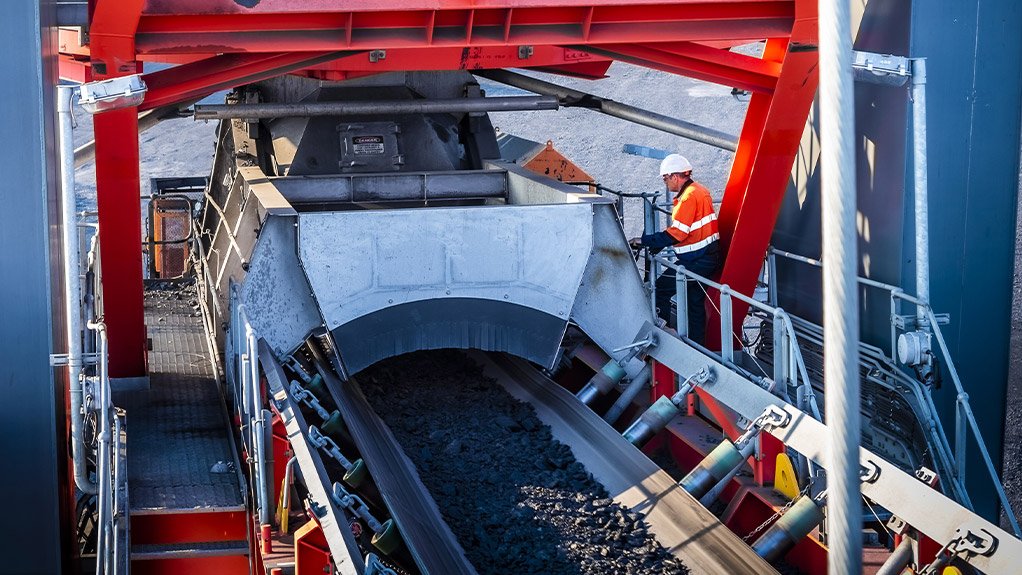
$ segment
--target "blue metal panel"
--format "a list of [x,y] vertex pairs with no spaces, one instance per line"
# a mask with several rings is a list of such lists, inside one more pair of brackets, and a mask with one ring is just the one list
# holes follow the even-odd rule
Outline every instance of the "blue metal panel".
[[53,104],[54,60],[41,57],[55,52],[55,37],[41,25],[53,22],[55,11],[51,2],[31,0],[5,1],[0,24],[0,48],[5,56],[0,62],[0,104],[0,130],[6,147],[0,156],[1,194],[4,204],[0,214],[0,394],[6,406],[0,436],[5,472],[0,474],[0,493],[4,493],[4,509],[7,525],[0,540],[0,572],[25,573],[53,573],[61,571],[67,547],[62,544],[62,468],[66,455],[59,449],[63,417],[63,394],[59,392],[48,360],[53,343],[51,309],[59,309],[59,301],[51,301],[50,265],[52,217],[55,212],[55,168],[53,162]]
[[[928,92],[931,295],[936,312],[950,312],[953,323],[943,329],[995,461],[1001,455],[1009,344],[1010,312],[1018,182],[1019,129],[1022,100],[1022,36],[1018,32],[1022,6],[1015,1],[963,2],[956,0],[918,0],[910,5],[894,0],[874,0],[866,4],[854,47],[860,50],[928,58]],[[858,84],[856,99],[860,274],[915,292],[913,201],[912,196],[911,127],[907,89]],[[788,193],[773,240],[776,247],[815,257],[820,251],[819,171],[815,169],[814,142],[805,144],[796,172],[796,185]],[[799,264],[779,263],[781,305],[810,319],[821,320],[819,272]],[[867,342],[888,348],[888,301],[867,290],[862,292],[862,337]],[[997,512],[996,497],[973,443],[969,446],[969,490],[980,513],[993,520]],[[934,395],[946,431],[953,432],[955,393],[946,372],[946,385]]]
[[[855,97],[857,161],[859,251],[859,275],[887,283],[900,284],[903,246],[902,234],[905,218],[911,224],[911,214],[904,213],[905,183],[908,100],[907,89],[857,82]],[[820,172],[817,168],[819,144],[815,109],[810,124],[816,132],[814,139],[804,139],[796,165],[796,175],[783,203],[772,244],[781,249],[812,257],[819,257],[821,250],[820,208]],[[909,47],[910,5],[899,0],[875,0],[855,9],[861,17],[853,48],[861,51],[905,55]],[[779,278],[783,285],[779,296],[782,307],[818,323],[822,322],[822,291],[820,271],[800,263],[778,260]],[[860,318],[862,338],[875,345],[889,348],[889,301],[885,294],[872,290],[860,290]]]
[[[914,2],[912,56],[927,56],[929,149],[931,296],[936,311],[952,313],[952,323],[943,329],[998,470],[1001,456],[1008,361],[1019,164],[1020,114],[1022,107],[1022,45],[1022,5],[1015,0],[990,0],[979,3],[956,0],[918,0]],[[968,484],[979,512],[989,519],[996,520],[998,505],[974,445],[970,445]],[[945,424],[953,423],[955,394],[949,383],[935,396]],[[912,277],[912,266],[906,264],[904,278]]]

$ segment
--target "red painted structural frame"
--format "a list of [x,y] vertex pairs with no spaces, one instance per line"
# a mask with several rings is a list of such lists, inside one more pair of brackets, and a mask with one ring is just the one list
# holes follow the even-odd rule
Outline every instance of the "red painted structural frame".
[[[247,10],[231,0],[183,0],[158,2],[95,0],[90,45],[92,70],[96,79],[135,72],[139,54],[179,61],[181,57],[208,57],[147,77],[152,87],[143,108],[184,101],[218,90],[304,67],[303,73],[334,78],[394,70],[470,69],[474,67],[544,67],[557,71],[583,70],[580,75],[597,75],[608,57],[754,91],[720,213],[722,243],[727,252],[721,280],[742,293],[752,293],[817,86],[816,7],[810,0],[763,0],[711,2],[687,0],[668,2],[625,0],[610,3],[546,0],[471,2],[460,0],[405,2],[399,11],[373,0],[350,1],[338,12],[336,2],[266,0]],[[96,117],[97,180],[104,244],[104,287],[108,295],[112,375],[138,375],[143,371],[145,334],[141,313],[141,256],[136,248],[139,232],[137,122],[133,110],[102,114]],[[709,46],[768,37],[763,58],[753,58]],[[394,56],[366,64],[367,56],[336,51],[340,49],[389,49]],[[565,46],[575,55],[583,50],[604,58],[581,67],[582,58],[569,58]],[[513,59],[508,55],[520,45],[532,46],[536,57]],[[735,301],[734,314],[738,327],[746,308]],[[717,330],[709,329],[711,346]],[[418,50],[431,57],[416,59]]]
[[[101,234],[100,253],[103,268],[104,318],[109,336],[109,372],[111,377],[129,377],[146,375],[147,340],[143,311],[140,186],[139,181],[138,111],[135,107],[96,114],[94,120],[97,202]],[[134,36],[142,10],[143,0],[120,0],[116,2],[96,2],[92,10],[90,42],[91,69],[94,79],[99,80],[136,73],[138,66],[135,56]]]
[[[796,19],[790,39],[768,39],[763,56],[763,60],[780,63],[781,69],[773,94],[754,93],[751,98],[720,211],[719,222],[722,246],[726,254],[719,282],[738,292],[752,296],[787,187],[818,84],[818,32],[816,3],[811,0],[796,0]],[[748,304],[733,300],[733,333],[740,335]],[[708,299],[708,326],[719,325],[719,293],[712,293]],[[707,329],[707,345],[712,349],[720,349],[720,329]]]

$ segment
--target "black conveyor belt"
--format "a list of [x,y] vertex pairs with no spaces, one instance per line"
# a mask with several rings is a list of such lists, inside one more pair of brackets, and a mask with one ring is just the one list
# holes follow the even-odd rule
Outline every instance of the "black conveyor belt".
[[642,514],[659,541],[675,556],[683,560],[693,575],[726,573],[734,575],[777,573],[772,567],[640,451],[569,392],[547,378],[523,360],[502,354],[473,353],[472,357],[484,365],[485,373],[494,378],[513,396],[532,405],[540,419],[550,427],[555,438],[570,446],[575,457],[608,491],[617,502]]
[[370,407],[357,384],[351,381],[343,382],[328,370],[321,370],[324,380],[348,427],[352,437],[397,525],[407,547],[424,575],[446,575],[475,574],[475,569],[468,561],[462,548],[443,519],[434,501],[421,481],[412,463],[405,454],[389,429]]

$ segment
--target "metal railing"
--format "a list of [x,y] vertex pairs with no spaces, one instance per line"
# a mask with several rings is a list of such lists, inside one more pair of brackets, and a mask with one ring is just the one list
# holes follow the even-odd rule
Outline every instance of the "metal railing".
[[[783,309],[769,305],[731,289],[727,284],[720,284],[689,270],[665,257],[657,255],[651,258],[659,265],[676,271],[677,307],[677,331],[680,338],[705,354],[720,360],[723,364],[822,422],[822,419],[814,390],[808,374],[791,318]],[[763,371],[762,375],[753,373],[735,361],[735,339],[742,337],[733,329],[733,308],[732,301],[736,299],[764,312],[772,317],[775,342],[773,349],[773,375],[769,376]],[[687,291],[689,281],[699,282],[703,289],[710,288],[720,291],[720,318],[721,352],[714,352],[689,338],[687,333],[688,319]],[[807,480],[815,474],[814,464],[807,459],[803,479]],[[656,302],[655,275],[651,274],[649,282],[651,288],[651,299]],[[794,389],[796,397],[793,402],[788,389]]]
[[[794,401],[785,393],[782,398],[821,421],[822,417],[800,345],[800,338],[811,332],[811,340],[823,347],[823,330],[801,318],[791,315],[776,305],[776,263],[768,259],[768,304],[734,291],[727,284],[721,284],[687,270],[663,257],[654,258],[658,265],[681,271],[677,276],[677,289],[679,294],[687,294],[688,281],[697,281],[704,289],[711,288],[720,291],[720,308],[721,352],[714,352],[687,338],[687,301],[685,297],[677,297],[678,333],[688,343],[708,355],[718,357],[724,364],[765,388],[779,394],[786,391],[785,387],[778,388],[778,382],[794,387],[795,397]],[[860,343],[860,356],[871,369],[865,377],[873,383],[898,391],[898,386],[908,390],[921,410],[921,425],[932,449],[934,459],[955,497],[967,507],[973,509],[962,479],[956,472],[956,461],[928,390],[917,381],[899,370],[893,370],[892,377],[897,378],[894,385],[877,376],[875,372],[888,373],[886,365],[894,365],[893,360],[877,348]],[[753,373],[734,361],[734,341],[742,339],[742,334],[735,332],[733,326],[733,299],[738,299],[771,319],[774,343],[772,360],[773,374],[772,379],[761,369],[761,374]],[[884,285],[864,278],[865,283]]]
[[129,558],[128,534],[130,517],[127,492],[126,452],[123,448],[124,416],[113,404],[111,383],[108,369],[109,359],[107,329],[101,318],[101,308],[95,304],[101,289],[99,283],[100,271],[98,224],[87,220],[95,218],[95,212],[78,213],[78,245],[80,252],[88,255],[81,259],[78,280],[84,284],[81,306],[85,326],[92,336],[85,338],[83,347],[94,352],[87,356],[85,364],[96,366],[96,375],[83,378],[88,383],[83,387],[85,408],[97,416],[97,429],[95,450],[98,520],[96,573],[127,573]]
[[[657,264],[676,271],[677,307],[677,330],[680,338],[707,354],[719,358],[724,364],[787,400],[787,389],[778,387],[780,383],[797,389],[796,401],[790,402],[819,420],[820,414],[816,399],[796,337],[796,333],[789,314],[781,308],[772,306],[733,290],[726,284],[721,284],[693,272],[661,256],[656,256]],[[734,298],[773,317],[775,340],[772,377],[766,373],[756,374],[735,362],[735,339],[742,336],[733,329],[733,303]],[[686,296],[689,281],[697,282],[706,288],[717,289],[720,293],[720,308],[721,352],[714,352],[688,338],[687,328],[688,308]]]
[[267,414],[263,407],[263,396],[259,373],[258,350],[258,338],[248,319],[244,305],[240,301],[237,284],[232,284],[230,290],[230,305],[231,321],[228,330],[226,371],[233,402],[242,427],[242,436],[254,479],[260,525],[268,525],[272,514],[269,505],[266,450]]
[[[1016,537],[1022,538],[1022,531],[1000,479],[971,407],[968,394],[965,390],[941,330],[939,319],[928,302],[905,293],[900,287],[867,278],[858,277],[858,284],[888,292],[891,306],[891,345],[890,356],[885,358],[897,366],[896,355],[899,304],[903,302],[914,306],[924,314],[920,326],[930,330],[937,342],[939,351],[956,389],[955,436],[952,469],[956,480],[964,486],[965,469],[968,441],[968,431],[971,431],[1000,502]],[[771,285],[775,284],[777,256],[820,268],[824,267],[821,261],[770,247],[768,261]],[[776,288],[772,288],[772,301],[776,302]],[[968,503],[967,495],[964,503]]]

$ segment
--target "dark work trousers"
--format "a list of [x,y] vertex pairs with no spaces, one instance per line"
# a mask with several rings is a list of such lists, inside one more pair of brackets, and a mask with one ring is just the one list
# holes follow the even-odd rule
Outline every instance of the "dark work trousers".
[[[704,344],[706,318],[704,286],[691,279],[687,283],[688,327],[689,338],[699,344]],[[720,265],[719,240],[703,249],[678,256],[675,262],[694,273],[712,279]],[[668,267],[658,278],[655,284],[658,315],[670,324],[671,307],[670,300],[676,290],[676,271]]]

